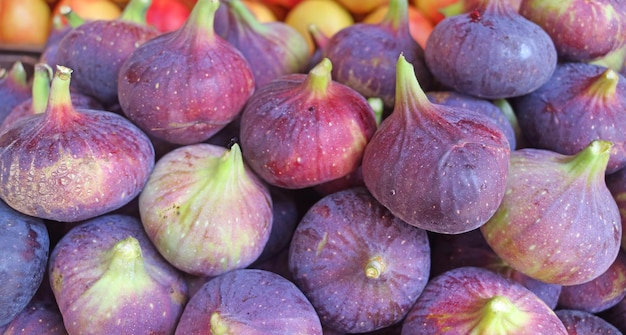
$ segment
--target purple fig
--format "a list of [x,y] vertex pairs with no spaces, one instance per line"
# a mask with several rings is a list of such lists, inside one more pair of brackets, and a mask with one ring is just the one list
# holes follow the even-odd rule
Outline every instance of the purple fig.
[[236,143],[229,149],[214,145],[199,143],[178,148],[164,155],[157,163],[147,183],[139,197],[139,207],[142,221],[148,235],[162,255],[174,266],[189,274],[206,277],[219,275],[232,270],[246,267],[254,262],[261,254],[269,238],[272,226],[272,200],[267,186],[248,168]]
[[614,326],[623,333],[626,333],[626,298],[620,301],[620,302],[609,309],[605,311],[598,314],[602,318],[607,321]]
[[608,187],[619,209],[621,216],[620,214],[622,228],[622,232],[621,245],[623,250],[626,250],[626,168],[623,168],[614,173],[607,175],[605,179]]
[[557,0],[523,0],[520,5],[519,13],[543,28],[553,41],[560,58],[565,61],[584,62],[607,54],[625,44],[624,32],[626,31],[626,3],[622,1],[610,0],[595,1],[573,0],[565,2]]
[[505,135],[487,116],[471,110],[431,103],[417,81],[410,64],[400,55],[397,67],[396,104],[392,114],[383,120],[373,137],[366,147],[362,164],[364,182],[375,198],[401,219],[412,225],[434,232],[445,233],[461,233],[475,229],[485,223],[497,209],[504,195],[508,170],[510,147]]
[[176,144],[194,144],[207,140],[239,115],[243,107],[254,91],[254,76],[249,64],[241,53],[232,45],[215,33],[213,25],[216,10],[221,6],[219,0],[198,0],[184,25],[177,30],[163,34],[139,46],[126,60],[119,71],[118,92],[121,108],[126,116],[150,135]]
[[563,285],[576,285],[591,281],[606,271],[616,259],[620,250],[621,226],[619,210],[605,182],[604,176],[612,144],[606,141],[597,140],[575,155],[564,155],[548,150],[528,148],[517,150],[511,154],[510,167],[505,196],[498,210],[489,221],[480,228],[487,242],[498,255],[513,268],[531,277],[545,282]]
[[295,282],[309,299],[319,314],[323,326],[348,333],[368,332],[383,328],[401,321],[422,291],[428,280],[430,267],[430,248],[426,231],[407,224],[394,216],[384,207],[364,188],[352,188],[325,196],[310,208],[299,223],[292,239],[289,252],[289,268]]
[[549,35],[539,26],[523,17],[505,0],[482,0],[479,6],[468,13],[445,18],[435,26],[428,39],[425,49],[425,60],[434,77],[444,85],[463,93],[479,97],[492,99],[507,98],[526,94],[533,91],[549,80],[557,64],[557,55],[555,47]]
[[64,325],[62,316],[54,298],[50,299],[43,299],[35,296],[26,306],[7,326],[4,332],[0,331],[0,335],[69,335]]
[[424,57],[424,50],[410,35],[408,22],[408,0],[390,0],[388,12],[381,21],[375,24],[363,23],[358,23],[345,27],[330,37],[323,49],[325,57],[329,58],[334,64],[332,75],[339,82],[353,88],[367,98],[372,97],[380,97],[383,101],[385,106],[390,108],[394,106],[396,74],[395,65],[400,54],[404,56],[407,61],[412,64],[414,73],[425,90],[429,90],[432,82],[432,76],[426,65]]
[[551,150],[567,155],[571,155],[583,149],[593,140],[599,139],[613,142],[606,173],[611,173],[626,166],[626,133],[622,129],[626,128],[626,78],[612,70],[601,66],[583,63],[561,63],[549,81],[533,92],[511,100],[523,134],[531,147]]
[[533,293],[514,281],[508,280],[491,271],[475,267],[460,267],[443,273],[431,279],[403,322],[401,335],[428,334],[477,334],[520,335],[553,334],[568,335],[567,331],[555,313]]
[[143,132],[122,116],[106,111],[75,109],[72,104],[69,89],[72,70],[59,65],[51,84],[49,101],[45,113],[33,115],[25,122],[19,122],[0,135],[0,196],[8,205],[25,214],[51,220],[69,222],[85,220],[119,208],[131,201],[142,189],[154,164],[154,150],[150,141]]
[[585,311],[568,309],[562,309],[555,312],[567,330],[567,335],[589,335],[593,334],[602,335],[620,335],[622,334],[617,328],[598,316]]
[[293,74],[284,76],[273,81],[264,86],[251,97],[242,114],[240,134],[243,153],[246,160],[259,176],[270,184],[284,188],[297,189],[318,185],[344,176],[356,170],[360,164],[364,148],[376,129],[376,122],[373,111],[366,99],[351,88],[333,80],[331,75],[332,63],[326,58],[307,74]]
[[51,287],[63,318],[66,329],[71,334],[172,334],[179,318],[188,299],[187,288],[181,274],[161,257],[146,235],[139,220],[132,217],[120,215],[105,215],[84,222],[70,230],[55,246],[50,256],[49,272]]
[[322,335],[322,329],[319,318],[314,308],[297,286],[283,277],[268,271],[253,269],[238,269],[211,279],[196,292],[186,306],[176,330],[176,335],[197,334],[226,334],[271,335],[295,334]]
[[14,107],[20,103],[30,98],[32,90],[30,82],[28,80],[28,75],[22,61],[16,61],[9,70],[0,67],[0,102],[0,122],[2,122]]

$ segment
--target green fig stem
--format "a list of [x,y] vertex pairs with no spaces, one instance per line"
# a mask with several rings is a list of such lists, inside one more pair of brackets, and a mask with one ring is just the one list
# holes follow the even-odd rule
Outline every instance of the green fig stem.
[[403,54],[401,54],[398,59],[396,66],[396,89],[394,110],[403,110],[405,111],[414,109],[413,105],[419,108],[432,105],[430,101],[420,85],[414,71],[414,66],[406,60]]
[[240,19],[240,22],[245,24],[249,26],[252,30],[257,31],[261,31],[265,30],[265,25],[263,25],[249,9],[248,7],[239,0],[230,0],[226,3],[232,11],[233,14]]
[[28,79],[28,75],[26,71],[22,62],[17,60],[12,66],[8,73],[8,77],[12,81],[14,85],[24,90],[30,90]]
[[371,97],[367,99],[368,103],[372,109],[373,110],[377,127],[382,122],[384,111],[384,103],[382,99],[383,98],[375,97]]
[[76,113],[72,105],[70,89],[70,85],[72,69],[57,64],[57,69],[52,80],[46,112],[47,118],[62,119]]
[[125,21],[132,22],[136,23],[140,25],[146,25],[146,14],[153,0],[130,0],[128,4],[125,7],[119,19]]
[[478,322],[471,331],[470,334],[505,334],[514,333],[518,330],[521,330],[528,321],[528,318],[526,314],[518,309],[507,297],[501,296],[494,296],[486,301],[485,305],[481,309],[478,317],[480,318]]
[[394,31],[401,32],[399,31],[405,32],[409,34],[408,4],[408,0],[390,0],[387,12],[379,24],[390,26]]
[[606,69],[598,78],[594,83],[589,86],[588,92],[591,96],[605,100],[614,97],[616,92],[619,80],[619,76],[614,70],[610,69]]
[[329,58],[324,58],[310,70],[303,84],[310,91],[313,96],[318,97],[322,97],[326,96],[330,85],[332,81],[331,70],[332,72],[332,64]]
[[565,164],[572,175],[579,175],[588,174],[591,178],[601,176],[604,180],[604,177],[610,156],[610,153],[613,146],[612,142],[604,140],[593,140],[590,144],[573,156],[571,160]]
[[211,334],[218,335],[226,335],[230,334],[228,326],[224,320],[220,315],[218,312],[213,312],[210,317],[210,328]]
[[460,0],[441,8],[438,11],[445,17],[450,17],[462,14],[467,12],[467,6],[468,6],[465,0]]
[[116,243],[110,251],[109,258],[109,262],[107,271],[107,275],[118,277],[125,277],[129,279],[144,278],[148,276],[146,272],[144,262],[140,245],[137,239],[131,236]]
[[589,62],[590,64],[594,65],[603,66],[611,69],[618,72],[624,67],[626,66],[626,45],[611,52],[603,56]]
[[75,28],[81,25],[85,22],[85,20],[73,11],[71,7],[67,5],[62,5],[59,9],[59,13],[65,17],[70,27]]
[[317,49],[323,50],[326,46],[330,38],[326,35],[320,30],[318,25],[312,23],[307,26],[307,29]]
[[203,40],[213,40],[215,37],[214,25],[215,15],[220,5],[220,0],[198,0],[192,9],[192,10],[183,26],[181,27],[181,31],[189,31],[191,36],[195,36]]
[[380,277],[384,271],[385,269],[385,265],[381,256],[377,256],[370,258],[365,266],[364,271],[366,277],[370,279],[376,279]]
[[241,149],[239,144],[235,142],[230,146],[230,150],[226,151],[219,161],[215,169],[215,180],[224,181],[225,185],[233,185],[230,181],[234,179],[237,180],[239,179],[241,175],[245,173],[244,168],[244,164]]
[[32,92],[32,107],[34,114],[40,114],[45,112],[47,107],[48,103],[51,81],[54,74],[52,68],[48,64],[44,63],[35,64],[33,81]]

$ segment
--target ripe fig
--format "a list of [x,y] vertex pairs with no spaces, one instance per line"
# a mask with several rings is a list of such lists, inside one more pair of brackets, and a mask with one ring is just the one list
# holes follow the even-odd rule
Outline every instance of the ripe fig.
[[431,103],[420,86],[409,63],[401,55],[398,60],[397,71],[396,105],[391,115],[384,119],[365,149],[362,165],[362,171],[365,184],[375,198],[401,219],[412,225],[434,232],[445,233],[461,233],[475,229],[485,223],[497,209],[504,195],[508,170],[510,146],[504,134],[487,116],[468,109]]
[[243,153],[246,160],[258,175],[270,184],[289,189],[298,189],[318,185],[347,175],[356,170],[360,164],[364,148],[376,129],[376,122],[373,111],[365,98],[349,87],[334,81],[331,75],[332,63],[326,57],[307,74],[293,74],[284,76],[269,83],[260,89],[251,97],[242,114],[240,133]]
[[560,63],[550,80],[535,91],[523,96],[511,99],[511,103],[517,115],[520,127],[528,143],[532,147],[554,151],[567,155],[571,155],[583,149],[593,140],[599,139],[613,142],[606,173],[612,173],[626,166],[626,134],[623,130],[626,126],[626,77],[602,66],[583,63]]
[[530,148],[518,149],[511,154],[509,174],[505,196],[498,210],[489,221],[480,228],[487,242],[502,259],[513,268],[531,277],[545,282],[563,285],[576,285],[591,281],[606,271],[618,256],[622,231],[619,210],[605,182],[604,177],[612,143],[596,139],[576,155],[564,155],[548,150]]
[[214,145],[200,143],[180,147],[164,155],[157,163],[147,183],[139,197],[139,209],[143,225],[148,235],[159,251],[169,262],[182,271],[196,276],[211,277],[236,269],[244,268],[253,263],[261,254],[269,238],[272,226],[272,200],[267,186],[248,168],[236,143],[229,149]]
[[0,121],[1,123],[15,106],[31,97],[31,85],[28,79],[28,75],[22,61],[16,61],[9,70],[0,67],[0,102]]
[[507,0],[482,0],[476,8],[468,13],[445,18],[437,24],[430,35],[425,48],[425,61],[433,75],[442,84],[462,93],[490,99],[507,98],[526,94],[535,90],[549,80],[557,65],[557,55],[555,47],[550,37],[542,28],[518,14]]
[[246,59],[235,47],[215,33],[213,25],[216,10],[221,6],[219,0],[198,0],[184,25],[177,30],[160,35],[141,45],[127,58],[119,72],[118,93],[121,108],[126,116],[150,135],[177,144],[194,144],[207,140],[239,115],[243,107],[254,91],[254,76]]
[[6,327],[2,333],[2,327],[0,327],[0,334],[5,335],[25,335],[30,334],[35,335],[69,335],[64,326],[62,316],[54,298],[50,299],[42,299],[36,295],[26,306]]
[[608,187],[619,209],[620,213],[622,229],[622,233],[621,244],[623,250],[626,250],[626,168],[623,168],[614,173],[607,175],[605,179]]
[[110,212],[123,206],[132,200],[142,189],[154,164],[154,149],[148,137],[128,120],[122,116],[106,111],[77,109],[72,105],[69,88],[72,70],[59,65],[51,84],[48,106],[44,113],[31,116],[26,122],[19,122],[0,135],[0,196],[8,205],[25,214],[55,221],[72,222],[84,220]]
[[617,328],[598,316],[591,313],[579,310],[566,309],[555,310],[555,313],[567,330],[569,335],[584,335],[595,334],[618,335],[623,334]]

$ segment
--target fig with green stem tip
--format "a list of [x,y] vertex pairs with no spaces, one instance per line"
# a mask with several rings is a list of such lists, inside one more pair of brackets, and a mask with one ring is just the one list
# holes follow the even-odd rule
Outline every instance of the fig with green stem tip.
[[21,61],[17,61],[12,64],[11,69],[0,68],[0,101],[3,101],[0,105],[0,122],[2,122],[15,106],[31,97],[31,85],[24,65]]

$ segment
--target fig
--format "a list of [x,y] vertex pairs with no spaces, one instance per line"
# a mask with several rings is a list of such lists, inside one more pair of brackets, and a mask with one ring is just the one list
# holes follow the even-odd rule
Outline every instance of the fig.
[[188,299],[187,288],[181,273],[163,259],[148,239],[139,220],[130,216],[118,215],[104,215],[85,221],[68,231],[55,246],[50,256],[49,271],[51,288],[64,321],[65,326],[69,334],[172,334],[179,318]]
[[245,159],[256,173],[271,185],[289,189],[299,189],[317,185],[342,177],[356,170],[360,164],[364,148],[376,129],[376,120],[372,109],[365,98],[353,89],[334,80],[331,74],[333,65],[329,59],[325,58],[307,74],[298,73],[284,76],[269,83],[254,93],[242,112],[240,133],[242,150]]
[[601,318],[607,321],[612,325],[613,325],[624,334],[626,331],[626,298],[615,305],[609,309],[605,311],[598,314]]
[[452,234],[473,230],[485,223],[497,209],[504,195],[508,170],[510,145],[502,131],[486,115],[467,109],[431,103],[414,75],[411,64],[401,55],[397,63],[396,104],[392,113],[383,120],[365,149],[362,164],[363,180],[373,196],[403,221],[429,231]]
[[623,34],[626,30],[626,2],[613,0],[597,1],[574,0],[566,2],[555,0],[523,0],[520,5],[519,13],[543,28],[553,41],[560,59],[564,61],[577,62],[585,62],[603,56],[620,47],[625,45],[626,41]]
[[224,38],[242,53],[248,62],[254,75],[255,89],[258,89],[270,81],[286,74],[303,72],[309,64],[309,49],[306,39],[296,30],[282,21],[260,22],[241,0],[230,0],[225,2],[229,15],[229,28]]
[[598,277],[608,269],[618,256],[622,231],[618,207],[606,185],[604,176],[612,145],[609,141],[595,140],[575,155],[565,155],[544,149],[527,148],[516,150],[511,154],[509,175],[505,195],[499,208],[489,221],[480,227],[482,234],[495,253],[513,268],[533,278],[549,283],[564,285],[576,285],[588,282]]
[[31,85],[28,79],[28,75],[22,61],[15,61],[10,69],[0,68],[0,101],[2,102],[0,105],[0,121],[1,123],[15,106],[31,97]]
[[154,148],[146,135],[126,118],[108,111],[77,109],[72,105],[69,88],[72,74],[72,70],[63,66],[58,66],[51,84],[48,106],[45,112],[29,117],[27,122],[19,122],[0,135],[0,198],[13,208],[25,214],[54,221],[73,222],[89,219],[120,208],[137,196],[145,184],[154,164]]
[[510,100],[517,116],[520,127],[530,147],[552,150],[567,155],[571,155],[581,150],[593,140],[598,139],[611,141],[613,145],[607,168],[609,174],[626,166],[626,133],[622,130],[626,125],[626,116],[623,112],[626,108],[626,77],[602,66],[583,63],[561,63],[548,82],[533,92]]
[[626,168],[623,168],[612,174],[607,175],[605,179],[607,185],[619,209],[621,216],[620,214],[622,229],[622,236],[621,241],[622,249],[626,251]]
[[325,196],[310,207],[296,228],[290,245],[288,263],[294,282],[304,293],[315,308],[324,327],[347,333],[356,333],[374,331],[401,322],[426,285],[430,269],[430,248],[426,232],[402,221],[393,215],[373,197],[365,187],[344,190]]
[[394,106],[396,73],[395,66],[399,55],[402,54],[408,62],[412,64],[414,73],[425,90],[430,90],[432,83],[432,76],[425,63],[424,49],[410,36],[408,18],[408,0],[390,0],[388,11],[381,21],[377,23],[358,23],[345,27],[330,37],[323,49],[324,56],[330,59],[334,65],[332,75],[339,82],[353,88],[367,98],[372,97],[378,97],[382,99],[385,106],[390,108]]
[[549,80],[557,64],[557,53],[551,38],[541,27],[521,16],[507,0],[481,0],[479,5],[469,13],[447,17],[437,24],[429,36],[425,49],[425,62],[435,78],[444,85],[460,92],[478,97],[491,99],[506,98],[523,95],[533,91]]
[[3,333],[0,329],[0,334],[5,335],[24,335],[29,334],[36,335],[69,335],[64,325],[62,316],[54,299],[45,299],[35,296],[26,306],[6,327]]
[[14,210],[0,200],[0,276],[2,280],[0,284],[0,328],[10,323],[27,305],[36,293],[43,280],[49,255],[50,238],[45,224],[41,219],[25,215]]
[[565,309],[559,309],[555,313],[564,325],[567,330],[569,335],[582,335],[595,334],[618,335],[622,334],[617,328],[601,318],[591,313],[579,310]]
[[122,112],[149,135],[174,143],[183,145],[199,143],[208,139],[237,117],[255,89],[254,75],[245,57],[232,45],[215,33],[213,25],[216,10],[221,6],[219,0],[197,0],[184,25],[177,30],[159,35],[135,49],[123,64],[119,72],[118,85],[118,95]]
[[514,281],[508,280],[489,270],[476,267],[466,266],[447,271],[431,279],[403,322],[401,335],[424,334],[495,334],[501,335],[510,334],[520,335],[529,334],[567,334],[566,330],[554,312],[530,291]]
[[181,146],[164,155],[157,163],[139,198],[139,207],[142,223],[148,235],[164,258],[180,270],[196,276],[213,277],[235,269],[244,268],[253,263],[261,254],[270,236],[273,217],[271,196],[267,186],[252,171],[244,161],[239,145],[235,143],[229,148],[203,143]]

